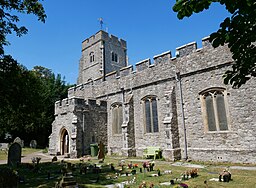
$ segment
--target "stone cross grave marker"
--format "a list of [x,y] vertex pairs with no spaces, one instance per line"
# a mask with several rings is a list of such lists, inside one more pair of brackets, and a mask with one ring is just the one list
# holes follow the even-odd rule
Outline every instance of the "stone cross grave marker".
[[13,143],[10,147],[8,151],[8,165],[9,165],[13,166],[19,164],[17,163],[21,163],[21,145],[18,143]]

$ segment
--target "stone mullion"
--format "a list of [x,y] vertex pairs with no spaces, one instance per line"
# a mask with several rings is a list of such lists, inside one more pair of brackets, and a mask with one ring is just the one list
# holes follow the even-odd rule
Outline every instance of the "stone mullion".
[[152,102],[152,98],[149,99],[150,113],[150,122],[151,132],[155,131],[154,130],[153,117],[153,111]]
[[212,95],[213,103],[214,114],[215,120],[216,131],[220,131],[219,124],[219,119],[217,109],[217,103],[215,93],[212,93],[214,94],[210,94]]

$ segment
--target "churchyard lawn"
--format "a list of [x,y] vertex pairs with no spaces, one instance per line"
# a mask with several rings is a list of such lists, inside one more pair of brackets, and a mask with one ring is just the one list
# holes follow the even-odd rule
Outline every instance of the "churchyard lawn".
[[[35,152],[37,152],[43,149],[39,149],[27,148],[22,148],[22,154],[23,156],[34,153]],[[8,155],[8,151],[6,150],[0,150],[0,160],[7,160]]]
[[[181,183],[185,183],[191,188],[238,188],[242,187],[251,188],[255,187],[256,183],[256,170],[244,170],[231,168],[235,165],[236,166],[242,164],[200,163],[188,163],[176,162],[174,167],[173,163],[160,160],[156,160],[152,171],[143,168],[143,163],[146,162],[151,161],[151,159],[111,157],[106,157],[103,163],[99,163],[99,160],[95,158],[85,158],[78,160],[59,159],[57,162],[41,162],[37,165],[31,161],[27,163],[23,163],[17,167],[13,167],[13,170],[19,174],[21,182],[19,184],[19,188],[38,187],[55,187],[56,182],[60,182],[64,174],[70,172],[79,186],[80,187],[103,187],[107,185],[120,183],[121,182],[128,182],[131,184],[124,186],[127,187],[133,188],[144,187],[150,187],[153,183],[154,187],[175,187]],[[221,172],[230,166],[229,170],[232,175],[232,180],[229,182],[209,181],[214,177],[218,181],[219,173]],[[184,172],[197,168],[198,167],[197,177],[183,180],[182,179]],[[174,181],[175,185],[165,185],[161,183],[169,184],[171,179]],[[23,155],[34,150],[26,149],[22,155]],[[6,165],[0,165],[0,169],[8,166]],[[137,173],[132,176],[132,171]],[[242,165],[247,167],[249,165]]]

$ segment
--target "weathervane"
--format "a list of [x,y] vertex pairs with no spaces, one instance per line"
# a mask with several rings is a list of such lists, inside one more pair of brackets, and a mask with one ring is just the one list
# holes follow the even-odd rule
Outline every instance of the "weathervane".
[[100,18],[99,19],[101,31],[103,28],[103,18],[102,17]]

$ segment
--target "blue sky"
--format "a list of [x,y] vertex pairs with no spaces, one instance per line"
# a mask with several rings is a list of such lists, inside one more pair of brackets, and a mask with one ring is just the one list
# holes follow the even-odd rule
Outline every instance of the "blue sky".
[[26,26],[29,30],[28,34],[20,38],[13,35],[7,38],[12,44],[6,48],[6,53],[11,54],[21,64],[30,69],[37,65],[43,66],[50,69],[56,74],[60,74],[65,77],[65,81],[71,84],[75,83],[78,76],[78,65],[81,54],[81,42],[101,29],[98,19],[102,17],[104,21],[103,29],[114,35],[127,41],[128,49],[129,63],[134,64],[140,61],[162,53],[171,50],[174,57],[175,55],[175,49],[178,47],[196,40],[200,48],[202,39],[218,29],[221,21],[230,14],[226,12],[225,8],[218,4],[213,4],[210,9],[201,13],[182,20],[178,20],[176,13],[171,10],[175,0],[131,0],[127,1],[117,0],[76,0],[72,1],[62,0],[46,0],[42,2],[46,10],[47,18],[46,23],[38,22],[35,16],[31,15],[22,15],[20,18],[20,24]]

